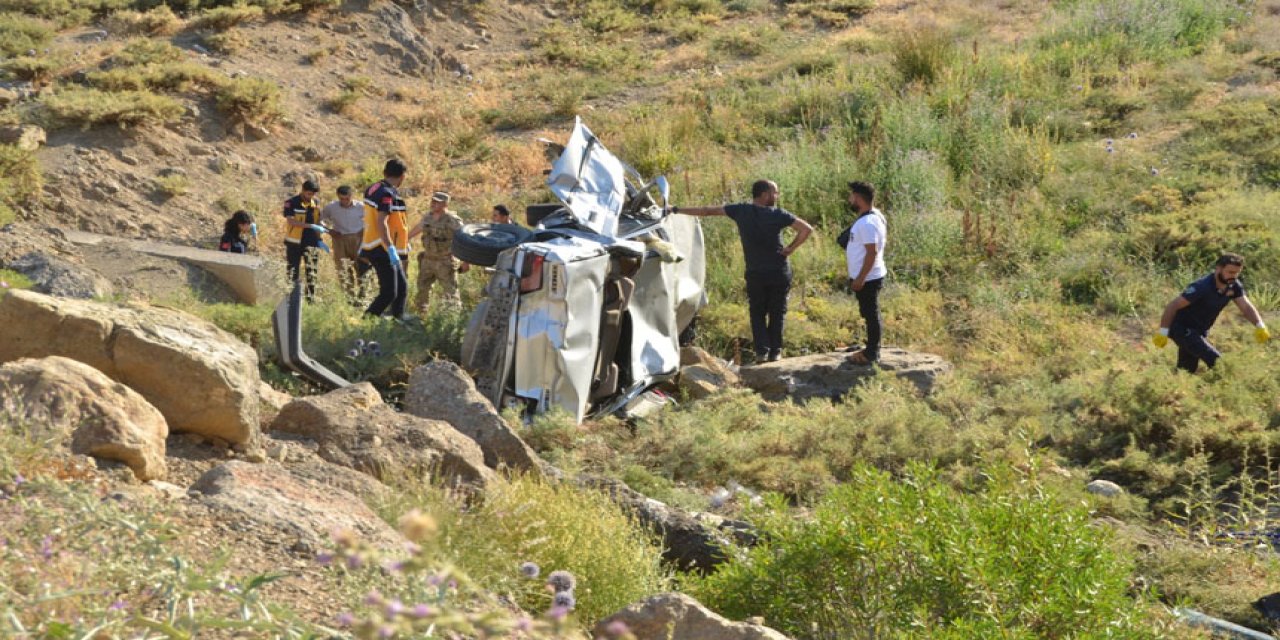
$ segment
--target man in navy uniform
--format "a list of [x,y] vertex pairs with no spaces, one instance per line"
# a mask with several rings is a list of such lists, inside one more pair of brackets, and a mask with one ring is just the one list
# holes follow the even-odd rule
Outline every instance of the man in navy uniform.
[[1270,335],[1259,313],[1246,296],[1244,287],[1239,277],[1244,265],[1244,258],[1236,254],[1226,253],[1218,259],[1213,272],[1194,282],[1166,306],[1161,319],[1159,331],[1152,339],[1155,346],[1163,348],[1172,340],[1178,347],[1177,368],[1194,373],[1202,360],[1211,369],[1221,355],[1207,340],[1207,336],[1223,308],[1230,302],[1234,302],[1246,319],[1255,326],[1255,338],[1261,344],[1270,339]]

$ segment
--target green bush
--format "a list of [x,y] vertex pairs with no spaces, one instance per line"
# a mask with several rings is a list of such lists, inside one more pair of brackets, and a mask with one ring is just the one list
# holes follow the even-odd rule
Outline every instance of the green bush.
[[120,66],[138,66],[155,64],[176,63],[186,58],[183,50],[167,41],[148,38],[134,38],[127,42],[125,46],[110,59],[114,64]]
[[895,67],[906,83],[916,82],[931,83],[938,79],[957,59],[957,51],[952,34],[937,26],[923,26],[900,33],[891,40],[891,51]]
[[[0,218],[6,217],[3,212],[7,210],[12,218],[12,208],[26,202],[38,199],[41,193],[42,183],[42,174],[34,152],[21,149],[13,145],[0,144]],[[0,220],[1,225],[13,220]]]
[[881,472],[858,466],[847,483],[828,493],[805,519],[796,519],[779,505],[755,519],[763,533],[760,546],[742,551],[710,577],[690,579],[689,590],[706,604],[732,618],[762,615],[767,623],[792,636],[808,638],[1062,637],[1066,629],[1072,638],[1162,638],[1151,626],[1141,599],[1136,604],[1127,594],[1132,563],[1109,547],[1109,535],[1092,525],[1087,508],[1062,501],[1032,478],[1019,477],[1007,471],[992,470],[975,492],[953,491],[935,472],[914,465],[899,481]]
[[0,63],[0,68],[5,75],[32,82],[38,85],[46,85],[65,69],[67,62],[60,56],[55,55],[51,56],[23,56],[7,59]]
[[215,98],[218,109],[234,119],[247,123],[267,125],[280,121],[285,115],[284,108],[278,85],[266,79],[249,77],[234,79],[222,84],[215,92]]
[[103,71],[91,72],[85,76],[88,84],[94,87],[108,91],[139,91],[145,89],[156,91],[185,92],[197,88],[217,88],[228,81],[225,77],[206,67],[193,63],[180,62],[136,67],[119,67]]
[[184,23],[169,5],[161,5],[147,11],[135,11],[129,10],[112,13],[106,18],[105,26],[109,32],[125,34],[139,34],[155,36],[172,35],[181,29]]
[[567,570],[577,578],[575,615],[588,625],[629,604],[670,588],[669,577],[661,563],[661,549],[634,520],[620,511],[605,494],[520,476],[487,488],[482,504],[464,511],[454,500],[431,488],[407,489],[404,499],[383,509],[384,514],[398,516],[409,507],[423,508],[439,521],[439,552],[492,592],[511,595],[523,610],[536,613],[549,610],[551,595],[544,589],[542,580],[521,578],[519,565],[530,561],[541,567],[543,580],[550,571]]
[[55,32],[43,21],[19,14],[13,13],[0,13],[0,56],[11,57],[25,54],[30,50],[41,50],[52,38]]
[[179,120],[185,112],[183,105],[175,99],[142,91],[127,91],[111,92],[94,89],[64,89],[42,95],[38,104],[37,118],[50,128],[79,126],[84,128],[113,123],[123,127],[139,125],[164,124]]
[[191,19],[192,28],[220,31],[224,31],[245,23],[262,19],[266,13],[262,7],[254,5],[237,4],[228,6],[219,6],[204,10]]

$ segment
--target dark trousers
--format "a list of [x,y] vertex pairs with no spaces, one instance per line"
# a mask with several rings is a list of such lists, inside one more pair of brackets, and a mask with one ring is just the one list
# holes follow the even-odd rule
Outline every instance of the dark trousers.
[[1214,367],[1221,354],[1207,341],[1207,332],[1175,326],[1170,329],[1169,337],[1178,347],[1177,368],[1193,373],[1197,371],[1199,363],[1202,361],[1210,368]]
[[782,347],[784,320],[787,309],[787,301],[793,274],[787,272],[749,272],[745,274],[747,296],[754,351],[758,356],[766,356],[772,353],[779,353]]
[[864,354],[867,359],[874,361],[879,359],[882,331],[882,318],[879,302],[879,298],[883,285],[883,277],[865,282],[861,290],[855,292],[855,297],[859,305],[860,314],[866,323],[867,329],[867,337]]
[[316,261],[313,254],[315,247],[308,247],[298,243],[285,243],[288,279],[292,283],[298,282],[300,278],[304,279],[304,292],[308,301],[314,297],[316,277]]
[[366,314],[379,318],[389,308],[393,317],[400,318],[404,313],[407,299],[408,287],[407,277],[402,263],[398,265],[392,265],[387,252],[382,246],[372,249],[362,250],[360,254],[362,262],[366,261],[375,271],[378,281],[378,293],[366,310]]

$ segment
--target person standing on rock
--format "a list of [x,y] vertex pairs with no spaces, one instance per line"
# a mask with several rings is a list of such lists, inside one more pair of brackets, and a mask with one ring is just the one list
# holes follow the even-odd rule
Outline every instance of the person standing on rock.
[[460,308],[461,302],[458,291],[457,274],[468,272],[470,265],[452,257],[452,242],[454,234],[463,226],[462,220],[447,207],[452,196],[442,190],[432,194],[430,210],[409,232],[409,238],[423,236],[423,249],[418,255],[417,290],[415,308],[421,314],[426,314],[429,304],[432,285],[439,284],[446,305],[452,308]]
[[224,232],[219,243],[219,251],[243,254],[248,254],[250,238],[257,236],[257,230],[251,214],[243,210],[238,210],[224,224]]
[[285,242],[289,281],[295,283],[304,280],[305,294],[308,301],[313,298],[316,278],[315,250],[327,248],[321,236],[328,230],[319,224],[319,208],[316,199],[319,189],[313,181],[308,180],[303,183],[300,193],[284,202],[283,215],[287,224]]
[[1163,348],[1172,340],[1178,347],[1177,368],[1194,374],[1202,361],[1210,368],[1214,367],[1221,354],[1207,341],[1207,336],[1223,308],[1230,302],[1234,302],[1246,320],[1255,326],[1255,339],[1260,343],[1266,343],[1271,337],[1258,311],[1246,296],[1244,286],[1239,277],[1244,265],[1244,257],[1228,252],[1218,259],[1213,272],[1192,283],[1164,308],[1158,332],[1151,338],[1156,347]]
[[[752,185],[752,202],[710,207],[672,207],[673,213],[697,216],[727,216],[736,223],[745,259],[745,279],[754,350],[758,361],[776,361],[781,358],[784,323],[792,275],[788,259],[795,250],[806,242],[813,230],[808,223],[778,206],[780,191],[777,184],[768,180],[759,180]],[[796,235],[787,246],[782,245],[782,230],[792,228]]]
[[879,298],[887,271],[884,259],[887,230],[886,222],[882,213],[874,207],[874,187],[868,183],[857,181],[849,183],[848,203],[858,216],[849,230],[846,246],[846,262],[850,289],[857,299],[860,314],[867,326],[866,346],[850,355],[851,360],[859,364],[871,364],[879,360],[882,331],[882,321]]
[[366,310],[368,316],[381,317],[388,309],[396,319],[403,318],[407,297],[408,285],[403,263],[408,251],[408,234],[405,203],[397,192],[408,170],[402,160],[392,159],[385,164],[382,180],[367,188],[363,195],[364,223],[360,257],[362,264],[376,271],[379,288],[377,295]]
[[363,236],[365,211],[362,203],[356,202],[353,197],[353,189],[349,186],[343,185],[337,188],[337,199],[325,205],[320,214],[321,224],[327,225],[332,243],[332,253],[339,281],[350,300],[355,300],[359,298],[357,262]]

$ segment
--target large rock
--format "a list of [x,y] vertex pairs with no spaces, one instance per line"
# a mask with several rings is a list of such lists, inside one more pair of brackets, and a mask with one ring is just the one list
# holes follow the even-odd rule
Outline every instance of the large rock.
[[775,630],[761,625],[730,621],[710,610],[688,595],[676,593],[666,593],[653,596],[641,602],[631,605],[599,622],[594,629],[593,636],[600,638],[614,637],[611,632],[611,626],[621,622],[637,640],[787,640],[786,636]]
[[452,481],[481,485],[493,481],[494,474],[484,463],[484,456],[479,446],[447,423],[399,413],[384,403],[375,388],[367,382],[353,385],[321,395],[295,399],[283,408],[270,425],[272,431],[302,436],[318,444],[317,454],[325,460],[360,471],[385,481],[426,474],[439,474]]
[[527,472],[540,473],[542,464],[536,453],[515,433],[487,399],[476,390],[473,380],[457,365],[448,361],[435,361],[419,367],[412,372],[404,400],[404,411],[417,417],[444,421],[476,442],[483,452],[485,464],[492,468],[506,467]]
[[252,443],[259,434],[259,380],[257,354],[252,348],[206,321],[178,311],[147,307],[123,307],[93,302],[55,298],[28,291],[12,291],[0,299],[0,362],[31,357],[62,356],[83,362],[138,392],[163,414],[172,430],[194,433],[235,443]]
[[398,4],[390,2],[381,2],[370,7],[370,19],[372,23],[367,28],[382,35],[373,46],[378,54],[399,59],[401,71],[414,76],[425,76],[440,69],[441,62],[435,53],[435,49],[416,26],[408,12]]
[[681,349],[681,367],[677,385],[692,399],[703,399],[725,388],[739,385],[739,377],[730,364],[713,356],[701,348],[689,346]]
[[66,358],[54,356],[41,359],[22,359],[0,366],[0,409],[20,418],[32,427],[47,431],[61,438],[70,437],[71,450],[76,453],[122,462],[142,481],[163,478],[165,474],[165,440],[168,435],[168,425],[160,412],[137,393],[88,365]]
[[365,505],[361,499],[346,491],[314,480],[298,477],[277,464],[252,464],[241,461],[230,461],[207,471],[192,486],[193,490],[203,495],[202,501],[214,508],[256,523],[264,528],[283,531],[296,540],[313,549],[329,547],[333,532],[349,530],[378,547],[390,550],[402,545],[403,539]]
[[727,559],[724,551],[731,540],[741,545],[750,545],[756,543],[756,537],[748,524],[723,518],[714,514],[684,511],[643,495],[618,480],[584,474],[577,479],[578,485],[603,491],[617,504],[662,539],[664,559],[684,571],[707,572]]
[[[876,367],[856,364],[850,360],[850,353],[834,352],[787,358],[774,362],[745,367],[740,370],[742,384],[758,392],[767,400],[776,401],[788,398],[798,401],[814,398],[842,399],[856,386],[876,374]],[[877,368],[913,382],[921,392],[927,394],[931,392],[939,377],[949,372],[953,367],[940,357],[932,354],[914,353],[899,349],[884,348]]]
[[21,274],[32,282],[32,290],[38,292],[60,297],[88,299],[110,295],[113,289],[110,283],[86,268],[78,266],[58,257],[38,252],[31,252],[7,263],[6,268]]
[[24,151],[36,151],[46,143],[47,137],[45,130],[39,126],[23,124],[0,126],[0,143],[13,145]]

